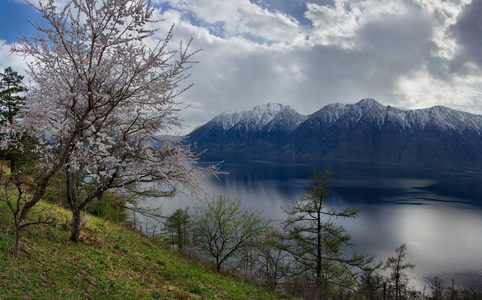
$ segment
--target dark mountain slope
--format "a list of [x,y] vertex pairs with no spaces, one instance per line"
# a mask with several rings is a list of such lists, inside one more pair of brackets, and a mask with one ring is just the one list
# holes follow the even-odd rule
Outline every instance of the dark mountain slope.
[[440,106],[416,110],[405,110],[383,105],[372,99],[364,99],[355,104],[330,104],[309,116],[301,115],[287,105],[271,104],[258,106],[248,111],[221,114],[206,124],[193,131],[188,138],[188,142],[195,144],[197,149],[207,149],[211,156],[241,155],[251,157],[353,161],[362,162],[444,168],[482,170],[482,116],[454,110]]

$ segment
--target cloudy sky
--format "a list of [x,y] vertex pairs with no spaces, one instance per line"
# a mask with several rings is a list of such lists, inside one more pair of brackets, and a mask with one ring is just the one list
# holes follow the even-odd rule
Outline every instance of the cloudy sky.
[[[188,132],[226,110],[248,109],[258,104],[273,102],[289,105],[303,114],[312,113],[327,104],[336,102],[354,103],[363,98],[373,98],[385,105],[409,108],[420,108],[441,105],[482,115],[482,0],[250,0],[152,0],[159,18],[166,20],[160,26],[159,36],[163,38],[171,23],[176,25],[174,33],[177,40],[193,40],[193,49],[203,49],[195,58],[200,62],[193,67],[189,81],[195,85],[181,97],[190,106],[180,114],[187,126],[182,132]],[[32,34],[32,29],[26,19],[35,20],[41,17],[21,0],[0,0],[0,68],[11,66],[19,70],[25,67],[22,60],[9,54],[10,45],[15,42],[18,35],[14,27],[23,34]],[[57,0],[60,4],[67,0]]]

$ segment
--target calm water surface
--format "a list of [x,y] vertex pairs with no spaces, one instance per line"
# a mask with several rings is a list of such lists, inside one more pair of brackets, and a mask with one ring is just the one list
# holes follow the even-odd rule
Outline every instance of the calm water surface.
[[[436,276],[440,277],[447,287],[455,279],[459,287],[470,287],[482,292],[482,173],[441,171],[403,167],[330,163],[333,172],[332,183],[333,193],[327,201],[329,208],[342,208],[349,205],[362,209],[360,214],[355,220],[336,220],[352,235],[356,251],[376,256],[379,261],[395,254],[394,249],[404,243],[408,246],[406,260],[416,264],[411,285],[421,288]],[[281,206],[288,204],[299,197],[305,192],[314,169],[321,170],[327,167],[328,163],[286,163],[259,161],[227,161],[222,170],[230,174],[220,175],[218,180],[212,178],[203,180],[204,189],[211,195],[221,195],[241,199],[244,206],[253,210],[261,210],[266,218],[279,220],[284,218]],[[178,208],[191,207],[197,204],[186,196],[179,196],[171,200],[162,200],[163,213],[168,214]]]

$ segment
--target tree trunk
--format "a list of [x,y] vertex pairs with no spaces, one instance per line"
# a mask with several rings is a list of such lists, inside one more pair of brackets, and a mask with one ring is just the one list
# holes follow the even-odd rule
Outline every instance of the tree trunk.
[[15,234],[14,242],[13,255],[14,259],[17,259],[19,255],[20,250],[21,234],[22,228],[20,227],[16,227]]
[[70,240],[76,243],[79,242],[80,238],[81,228],[81,210],[77,207],[73,208],[72,207],[72,212],[71,231],[71,235]]
[[15,155],[12,154],[12,157],[10,157],[10,165],[11,173],[13,173],[16,169],[16,159]]
[[72,211],[71,230],[71,235],[70,240],[77,243],[80,239],[81,225],[81,210],[79,206],[78,199],[76,181],[76,174],[70,171],[70,167],[67,167],[66,172],[66,181],[67,195],[67,199]]
[[397,266],[397,267],[395,279],[395,286],[396,296],[396,300],[401,300],[401,295],[400,280],[399,267],[400,263],[398,261]]
[[317,211],[317,249],[316,274],[316,278],[318,286],[322,286],[322,232],[321,219],[321,215],[320,211]]
[[218,257],[216,257],[216,268],[217,274],[219,274],[221,269],[221,263],[223,262],[220,262]]

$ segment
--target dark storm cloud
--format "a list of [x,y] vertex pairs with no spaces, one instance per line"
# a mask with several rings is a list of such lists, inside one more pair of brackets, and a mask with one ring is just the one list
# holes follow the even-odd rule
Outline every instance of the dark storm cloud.
[[384,16],[374,21],[367,24],[358,31],[358,37],[361,41],[364,51],[372,53],[376,55],[382,60],[401,61],[399,63],[405,64],[410,61],[414,64],[418,64],[424,57],[429,56],[431,51],[435,45],[430,40],[432,33],[432,28],[429,19],[424,14],[418,13],[419,14],[395,16]]
[[481,53],[482,47],[482,0],[473,0],[472,2],[464,7],[457,19],[457,23],[451,27],[451,31],[459,47],[459,50],[451,66],[453,71],[457,73],[468,73],[473,71],[468,63],[474,63],[477,67],[479,72],[482,71],[482,57]]
[[[365,55],[356,59],[364,60],[369,59],[369,72],[361,73],[369,79],[367,83],[380,89],[384,88],[387,91],[394,91],[399,77],[418,70],[423,66],[427,67],[429,72],[433,72],[436,77],[441,78],[445,76],[446,70],[444,66],[446,62],[435,57],[433,55],[439,48],[431,39],[433,32],[432,19],[427,15],[419,11],[413,11],[409,14],[394,16],[383,16],[378,19],[363,26],[358,32],[358,38],[360,41],[360,51]],[[376,85],[377,81],[383,85]]]
[[323,101],[324,97],[328,103],[335,101],[346,102],[353,102],[362,97],[374,97],[385,103],[392,101],[396,95],[397,84],[400,76],[418,70],[422,64],[430,60],[431,52],[436,50],[436,46],[431,40],[432,31],[429,16],[415,11],[411,13],[397,16],[382,16],[367,23],[359,28],[356,32],[356,46],[349,48],[345,48],[332,45],[319,45],[294,51],[293,58],[302,69],[306,79],[303,85],[312,86],[311,91],[318,90],[310,95],[304,88],[300,93],[310,102]]

